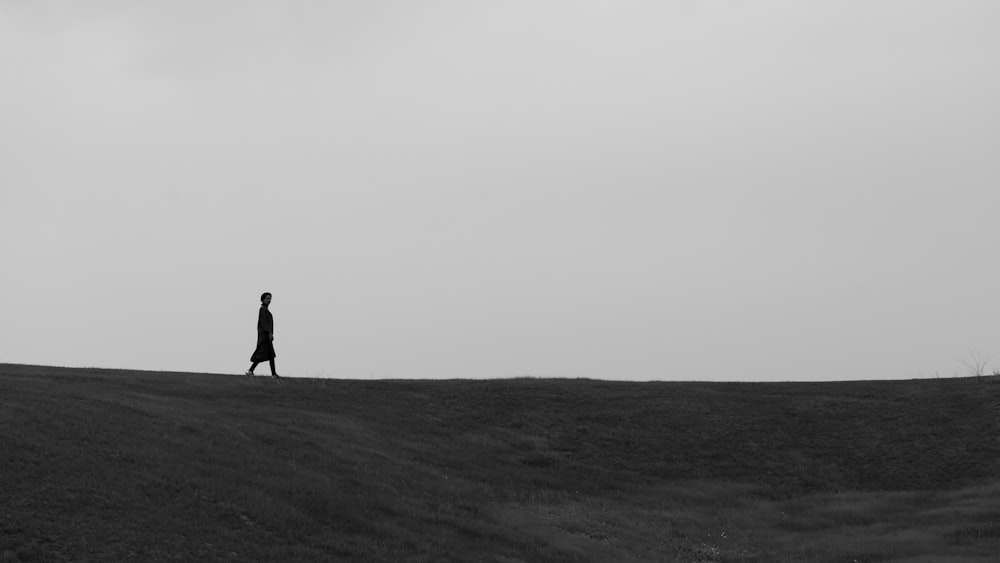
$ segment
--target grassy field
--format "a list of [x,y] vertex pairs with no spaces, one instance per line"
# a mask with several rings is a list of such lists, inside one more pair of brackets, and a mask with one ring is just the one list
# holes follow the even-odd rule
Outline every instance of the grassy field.
[[275,380],[218,375],[0,365],[0,561],[486,561],[872,562],[1000,562],[1000,385],[993,380],[956,379],[885,382],[791,383],[640,383],[544,379],[417,381]]

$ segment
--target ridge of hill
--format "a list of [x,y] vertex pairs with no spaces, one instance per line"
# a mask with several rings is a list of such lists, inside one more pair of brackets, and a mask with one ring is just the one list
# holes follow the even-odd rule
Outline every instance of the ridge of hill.
[[1000,545],[1000,388],[994,379],[962,379],[804,383],[621,382],[554,379],[466,380],[317,380],[30,366],[0,364],[0,561],[138,560],[327,561],[932,561],[937,560],[996,561]]

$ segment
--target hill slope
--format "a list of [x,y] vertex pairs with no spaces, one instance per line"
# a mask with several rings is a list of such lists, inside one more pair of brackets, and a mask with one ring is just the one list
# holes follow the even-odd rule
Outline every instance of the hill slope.
[[886,382],[798,383],[633,383],[580,380],[403,381],[275,380],[234,376],[0,365],[0,560],[599,561],[734,561],[917,560],[923,555],[990,561],[1000,546],[1000,385],[963,379]]

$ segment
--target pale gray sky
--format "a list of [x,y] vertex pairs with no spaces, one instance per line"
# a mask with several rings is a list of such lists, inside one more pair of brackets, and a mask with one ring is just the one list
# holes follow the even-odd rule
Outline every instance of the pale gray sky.
[[637,379],[820,380],[951,376],[972,350],[1000,356],[997,241],[1000,198],[1000,3],[993,1],[640,1],[636,0],[374,1],[0,1],[0,246],[3,268],[2,362],[242,373],[253,349],[259,293],[272,291],[279,370],[290,376],[374,377],[501,377],[521,375]]

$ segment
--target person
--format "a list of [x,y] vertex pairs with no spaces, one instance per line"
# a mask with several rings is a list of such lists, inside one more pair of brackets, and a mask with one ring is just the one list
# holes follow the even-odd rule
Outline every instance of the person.
[[250,359],[252,364],[245,375],[250,376],[254,376],[254,371],[258,364],[268,360],[272,377],[279,378],[275,366],[275,362],[276,354],[273,345],[274,336],[273,327],[273,317],[269,309],[272,298],[272,293],[266,292],[261,295],[261,306],[259,311],[257,329],[257,346]]

